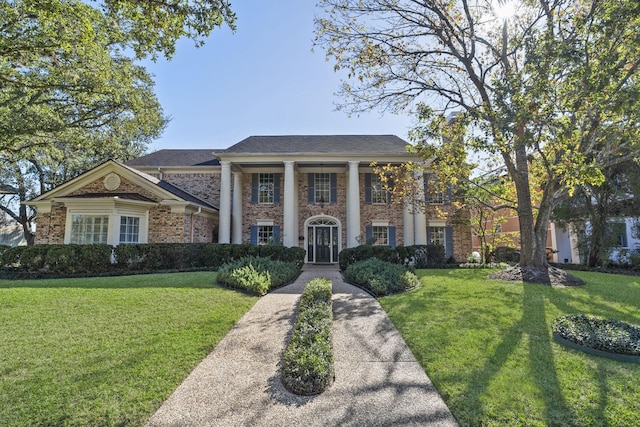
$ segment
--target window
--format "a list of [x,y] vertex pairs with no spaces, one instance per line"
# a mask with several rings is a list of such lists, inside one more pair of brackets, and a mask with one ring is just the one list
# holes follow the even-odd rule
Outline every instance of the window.
[[435,204],[445,204],[445,192],[440,189],[438,181],[435,175],[431,174],[427,174],[425,180],[425,192],[428,203]]
[[613,222],[608,224],[609,228],[609,232],[612,240],[613,245],[621,247],[628,247],[626,228],[626,222]]
[[494,228],[495,233],[501,233],[502,231],[502,225],[500,224],[496,224]]
[[73,215],[71,221],[70,243],[77,244],[107,243],[108,229],[108,216],[78,215]]
[[259,190],[258,198],[258,202],[266,204],[274,203],[274,191],[275,185],[274,174],[268,173],[260,173],[259,176],[258,190]]
[[140,217],[122,216],[120,223],[120,243],[139,243],[140,227]]
[[274,225],[258,225],[257,228],[257,245],[266,245],[274,243]]
[[445,227],[429,227],[429,244],[436,245],[440,245],[445,246]]
[[389,241],[388,226],[372,226],[372,233],[373,245],[389,245]]
[[331,178],[331,173],[314,173],[314,203],[330,203]]
[[371,195],[373,204],[387,204],[387,192],[384,187],[384,185],[380,178],[380,176],[376,174],[371,174]]

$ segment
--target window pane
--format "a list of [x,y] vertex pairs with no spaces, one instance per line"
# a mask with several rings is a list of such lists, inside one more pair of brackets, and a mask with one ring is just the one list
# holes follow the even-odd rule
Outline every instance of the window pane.
[[120,243],[139,243],[139,223],[140,219],[137,217],[132,217],[122,216],[120,224]]
[[374,245],[388,245],[388,227],[384,226],[372,226],[372,236]]
[[315,195],[314,199],[316,203],[330,203],[330,173],[316,173],[314,181]]
[[258,226],[258,245],[265,245],[273,243],[273,226]]
[[387,204],[387,192],[384,188],[384,185],[377,174],[371,174],[371,191],[372,203],[377,204]]
[[107,243],[108,227],[108,216],[73,215],[71,223],[70,243],[81,244]]
[[258,199],[259,203],[274,203],[274,174],[262,173],[259,176],[259,197]]
[[445,236],[444,227],[429,227],[429,243],[435,245],[440,245],[445,246]]

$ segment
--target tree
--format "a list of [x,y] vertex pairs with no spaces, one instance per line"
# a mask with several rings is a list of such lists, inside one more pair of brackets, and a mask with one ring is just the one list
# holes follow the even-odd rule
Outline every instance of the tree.
[[100,11],[83,2],[52,0],[42,2],[26,1],[5,2],[0,5],[0,54],[3,60],[0,64],[0,186],[3,194],[0,198],[0,209],[22,225],[28,242],[33,240],[31,224],[36,212],[21,203],[111,157],[118,160],[127,160],[140,154],[151,140],[160,134],[167,122],[153,90],[153,81],[145,69],[122,53],[129,36],[121,31],[114,22]]
[[640,209],[640,165],[634,159],[602,169],[605,179],[600,186],[578,186],[573,196],[562,202],[554,211],[553,217],[557,222],[572,226],[579,234],[579,241],[580,249],[584,252],[586,265],[593,267],[600,266],[606,259],[609,252],[617,243],[610,234],[610,219],[624,217],[637,217]]
[[[595,185],[603,181],[602,168],[637,156],[638,67],[640,63],[640,6],[632,1],[596,0],[524,0],[517,4],[508,1],[428,0],[420,1],[360,0],[322,0],[326,15],[316,19],[316,42],[347,76],[340,91],[345,100],[340,107],[355,112],[376,108],[398,112],[410,108],[415,108],[421,123],[412,137],[420,154],[437,165],[435,169],[444,181],[467,162],[458,152],[483,152],[499,157],[515,187],[521,242],[520,272],[534,281],[549,281],[546,253],[547,230],[552,209],[579,184]],[[454,145],[443,138],[425,139],[442,133],[445,114],[457,110],[460,133]],[[539,203],[534,203],[534,191],[540,191]],[[507,18],[508,10],[516,13]]]

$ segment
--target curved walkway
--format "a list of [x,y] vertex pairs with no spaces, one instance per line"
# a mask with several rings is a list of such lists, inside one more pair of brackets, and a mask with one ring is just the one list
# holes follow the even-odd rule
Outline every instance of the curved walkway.
[[[333,426],[340,425],[363,426],[457,426],[455,419],[377,301],[365,292],[344,282],[336,266],[317,266],[307,265],[296,282],[261,298],[197,367],[148,421],[148,426]],[[295,310],[304,285],[315,277],[325,277],[333,281],[333,299],[334,321],[333,333],[335,382],[319,396],[303,397],[288,393],[280,383],[278,370],[281,356],[291,330]]]

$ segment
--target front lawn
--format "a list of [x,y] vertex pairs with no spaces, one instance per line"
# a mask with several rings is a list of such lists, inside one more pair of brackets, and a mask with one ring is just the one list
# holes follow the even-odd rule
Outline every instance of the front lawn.
[[423,286],[410,292],[382,298],[380,302],[462,426],[626,426],[637,425],[640,418],[640,364],[620,362],[594,356],[566,348],[554,342],[551,333],[553,320],[562,314],[583,313],[620,320],[640,325],[640,278],[598,273],[570,272],[588,282],[586,286],[570,288],[553,288],[541,285],[503,282],[486,279],[487,270],[418,270]]
[[50,425],[87,426],[142,425],[177,386],[255,302],[257,298],[214,285],[216,272],[200,272],[116,277],[25,281],[0,281],[0,426]]

